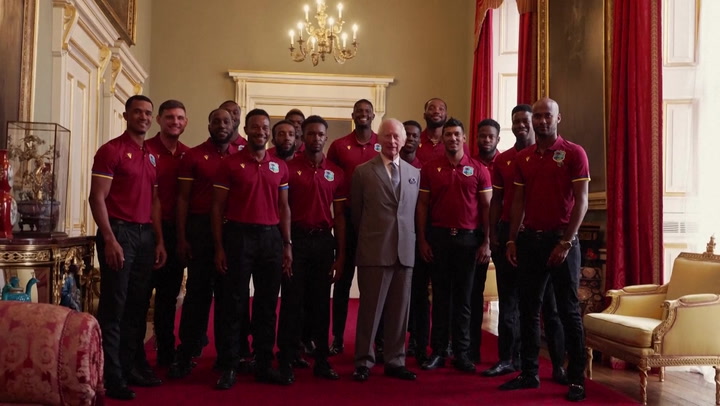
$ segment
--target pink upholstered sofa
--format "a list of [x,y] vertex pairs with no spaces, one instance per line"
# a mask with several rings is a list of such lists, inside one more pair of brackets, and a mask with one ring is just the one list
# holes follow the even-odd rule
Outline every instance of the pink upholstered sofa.
[[97,405],[101,403],[104,392],[103,383],[103,357],[100,328],[96,319],[91,314],[76,312],[64,307],[46,304],[0,301],[0,402],[52,405]]

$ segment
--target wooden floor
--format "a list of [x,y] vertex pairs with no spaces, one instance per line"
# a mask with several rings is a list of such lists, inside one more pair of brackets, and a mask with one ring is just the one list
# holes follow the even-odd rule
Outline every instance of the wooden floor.
[[[672,371],[666,371],[665,382],[659,382],[658,374],[651,374],[648,379],[647,391],[648,397],[648,405],[657,406],[701,406],[715,405],[715,384],[705,380],[700,374],[688,372]],[[637,400],[640,405],[640,381],[638,369],[634,368],[625,370],[614,370],[602,364],[596,356],[593,366],[593,381],[606,385],[617,391]],[[497,335],[497,303],[492,303],[483,320],[483,329]],[[547,357],[547,352],[543,349],[543,355]]]

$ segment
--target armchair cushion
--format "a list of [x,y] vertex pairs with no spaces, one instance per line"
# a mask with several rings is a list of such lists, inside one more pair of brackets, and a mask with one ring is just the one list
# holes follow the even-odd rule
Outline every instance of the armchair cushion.
[[584,325],[586,332],[618,342],[628,346],[645,348],[652,347],[652,335],[653,331],[661,322],[661,320],[652,318],[629,316],[601,313],[589,313],[584,316]]
[[0,301],[0,402],[30,403],[48,405],[97,405],[103,391],[103,358],[100,329],[97,320],[89,314],[77,312],[64,307],[48,304]]
[[720,294],[720,263],[716,261],[702,261],[692,257],[686,257],[680,256],[675,260],[670,281],[668,285],[666,300],[673,300],[687,295],[701,293],[709,293]]

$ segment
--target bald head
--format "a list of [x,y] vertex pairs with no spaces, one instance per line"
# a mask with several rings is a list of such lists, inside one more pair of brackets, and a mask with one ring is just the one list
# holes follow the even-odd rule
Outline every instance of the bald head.
[[392,119],[386,119],[381,122],[378,132],[378,139],[381,146],[381,153],[389,159],[394,160],[399,154],[400,150],[406,141],[406,134],[404,126],[399,120],[390,118]]
[[561,116],[558,103],[552,99],[548,98],[543,98],[535,102],[532,108],[532,124],[537,138],[551,138],[557,136],[557,127],[561,120]]

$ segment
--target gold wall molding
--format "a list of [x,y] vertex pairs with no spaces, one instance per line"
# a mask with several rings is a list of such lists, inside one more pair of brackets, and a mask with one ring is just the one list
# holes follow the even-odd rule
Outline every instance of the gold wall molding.
[[24,0],[24,16],[22,40],[21,69],[21,73],[20,77],[21,83],[20,87],[19,108],[18,116],[20,121],[31,121],[33,117],[33,97],[35,81],[36,48],[37,36],[36,24],[37,18],[37,4],[38,0]]
[[114,95],[116,91],[117,78],[120,73],[122,69],[123,63],[119,56],[113,55],[111,58],[111,81],[109,89],[111,94]]
[[72,28],[76,25],[79,16],[76,8],[73,4],[69,3],[65,3],[63,9],[63,26],[62,49],[67,51],[68,49]]
[[41,262],[50,261],[51,255],[51,249],[35,251],[4,251],[0,252],[0,263],[14,263],[37,262]]

